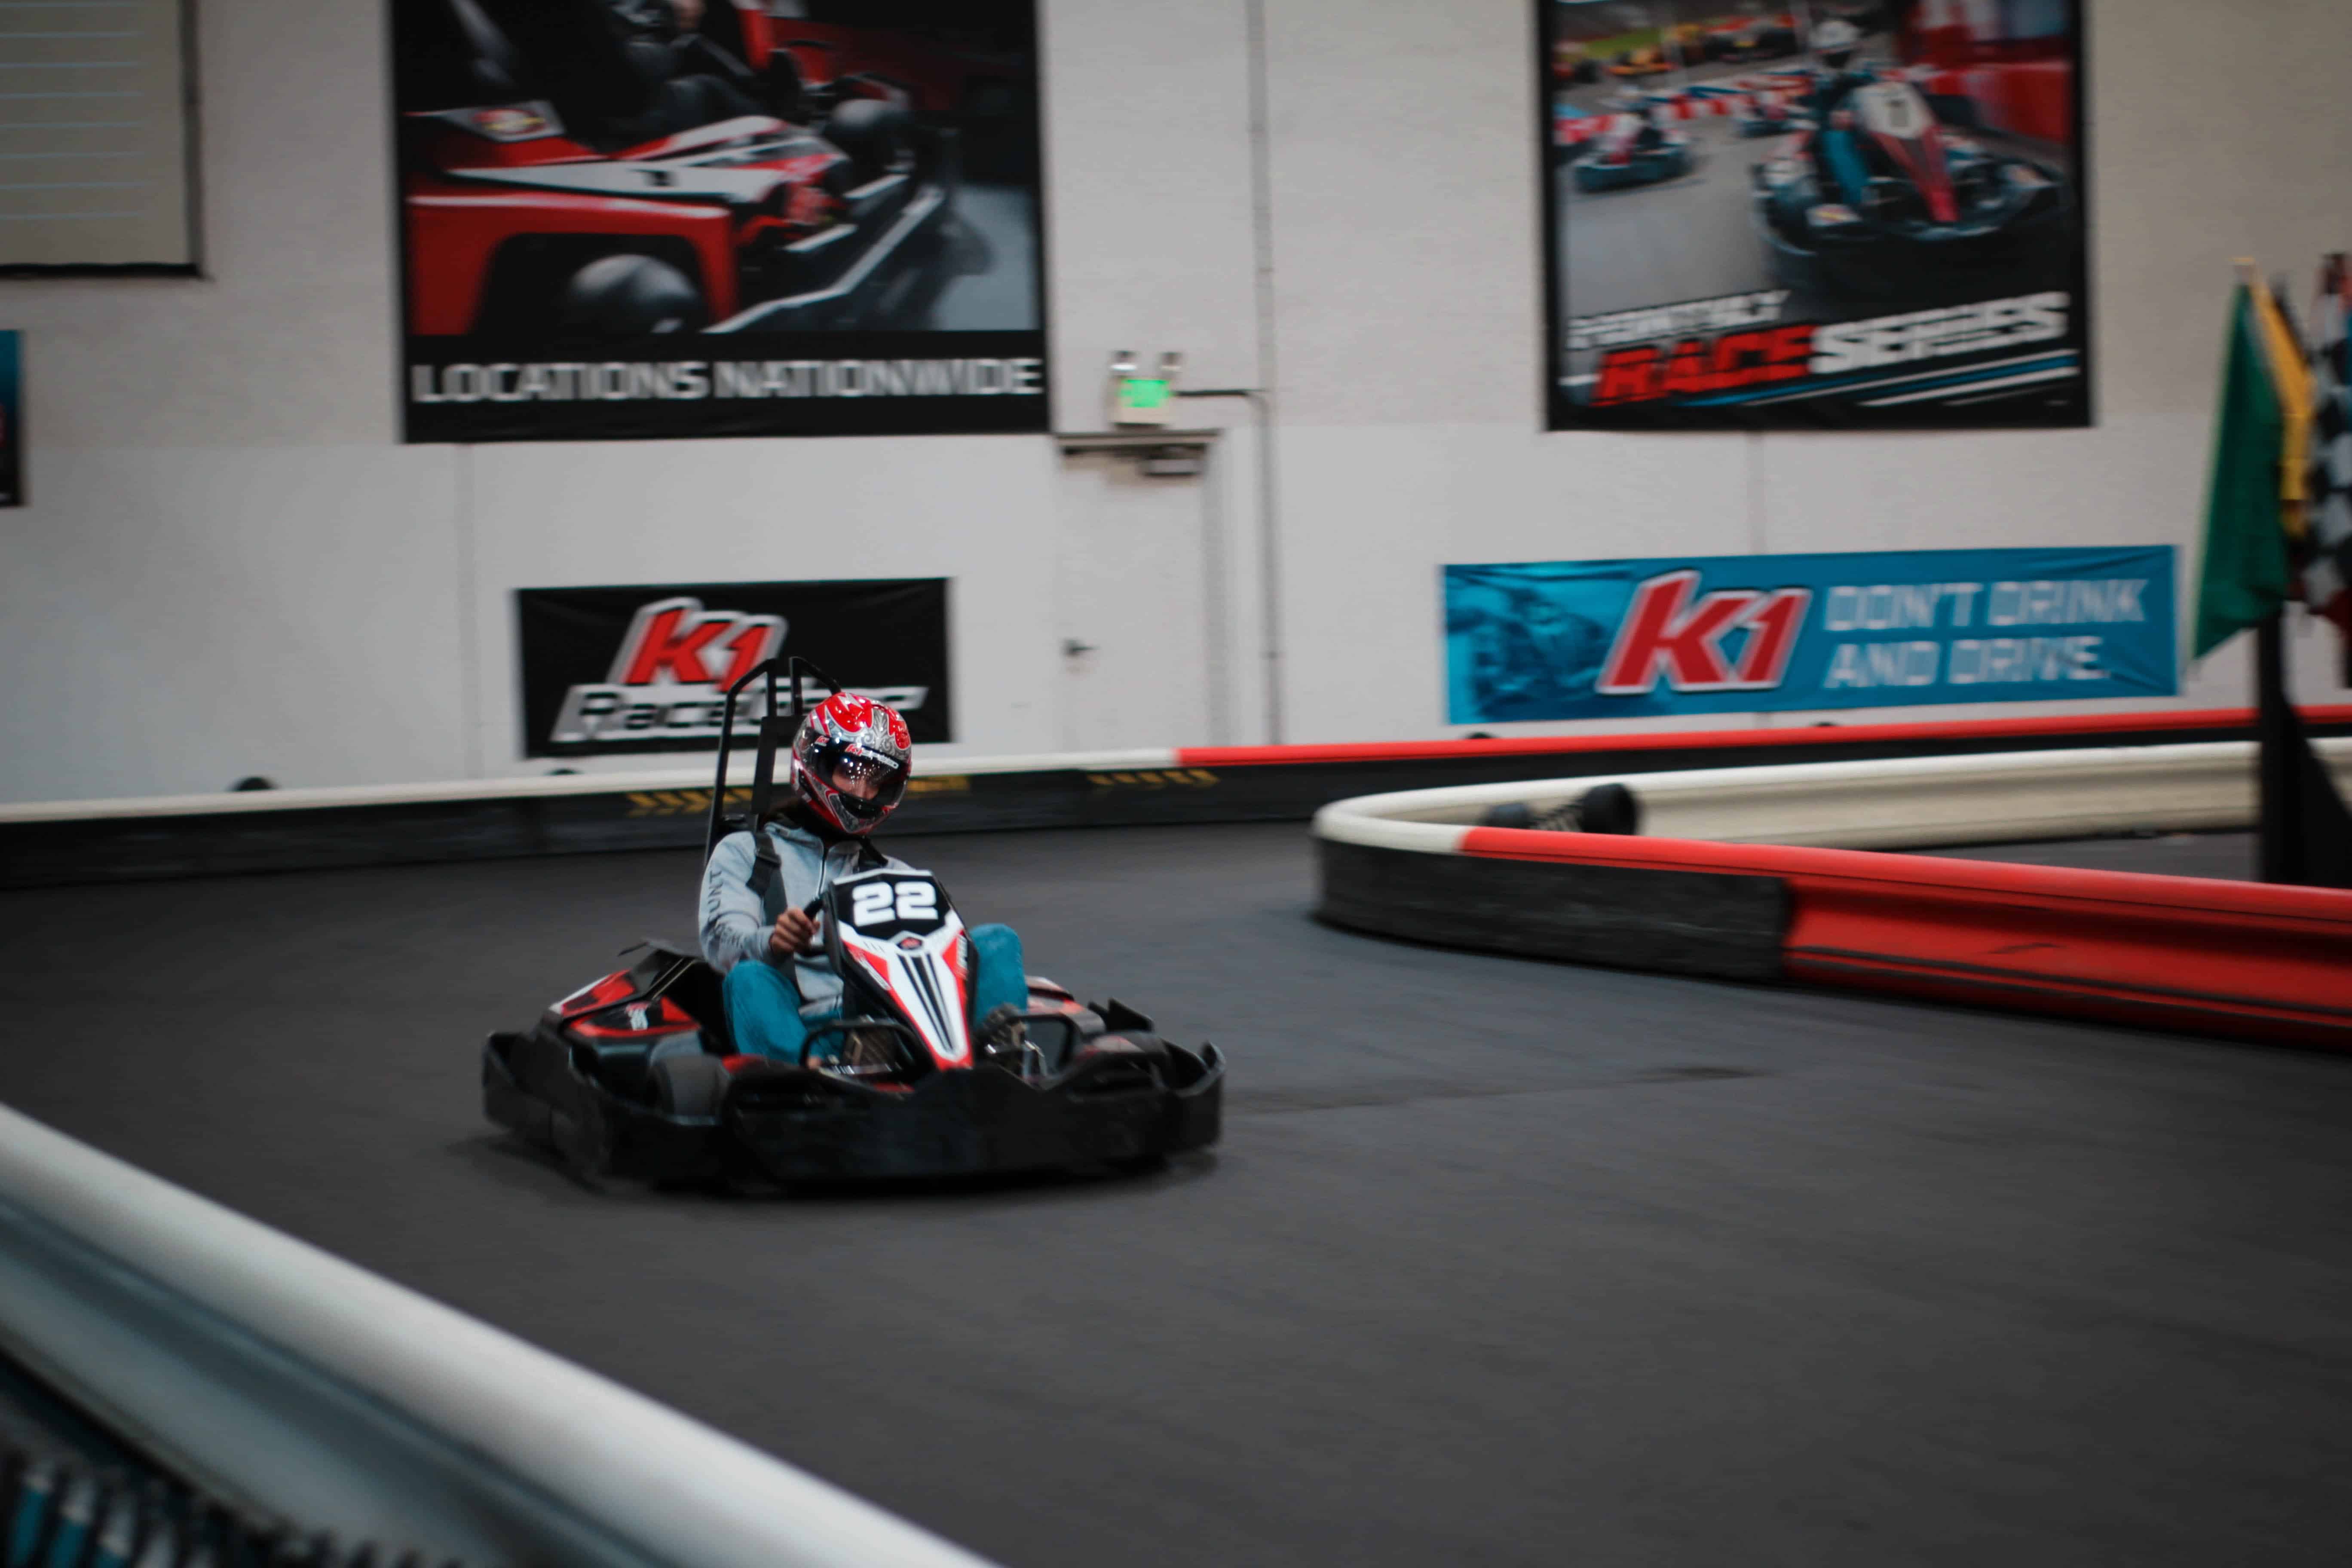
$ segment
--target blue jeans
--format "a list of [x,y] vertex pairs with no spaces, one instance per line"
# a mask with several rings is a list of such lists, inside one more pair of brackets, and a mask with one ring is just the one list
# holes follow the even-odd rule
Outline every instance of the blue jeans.
[[1858,202],[1871,177],[1853,132],[1824,129],[1820,134],[1822,157],[1840,189],[1829,194],[1833,200]]
[[[745,960],[728,972],[723,984],[725,1005],[737,1052],[799,1065],[814,1020],[803,1017],[796,991],[782,971],[765,962]],[[970,1018],[975,1025],[996,1007],[1006,1003],[1025,1011],[1028,994],[1022,947],[1017,932],[1003,924],[986,924],[969,930],[973,963]]]

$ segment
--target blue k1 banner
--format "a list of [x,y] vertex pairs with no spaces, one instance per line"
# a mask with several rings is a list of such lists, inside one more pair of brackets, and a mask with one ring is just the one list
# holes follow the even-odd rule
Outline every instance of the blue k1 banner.
[[1865,552],[1460,565],[1444,568],[1449,722],[1462,724],[1771,710],[1795,710],[1993,701],[2173,695],[2177,689],[2173,548],[2147,547]]

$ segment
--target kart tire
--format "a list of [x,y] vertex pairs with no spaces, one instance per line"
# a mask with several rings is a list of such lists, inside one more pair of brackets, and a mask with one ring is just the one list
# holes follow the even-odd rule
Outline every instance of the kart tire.
[[1622,784],[1608,783],[1590,788],[1575,802],[1579,828],[1585,833],[1639,835],[1642,812],[1638,797]]
[[704,1052],[666,1058],[655,1063],[650,1073],[656,1108],[667,1116],[687,1118],[715,1118],[719,1115],[730,1079],[720,1058]]
[[698,331],[706,324],[706,308],[696,284],[676,267],[655,258],[634,252],[604,256],[580,268],[564,285],[557,304],[559,326],[604,337]]
[[614,1131],[601,1104],[591,1095],[583,1095],[573,1109],[553,1110],[549,1127],[556,1152],[574,1175],[586,1182],[596,1182],[610,1172],[614,1144]]
[[825,123],[822,135],[851,158],[866,180],[887,173],[909,137],[913,118],[904,107],[879,100],[861,98],[841,102]]

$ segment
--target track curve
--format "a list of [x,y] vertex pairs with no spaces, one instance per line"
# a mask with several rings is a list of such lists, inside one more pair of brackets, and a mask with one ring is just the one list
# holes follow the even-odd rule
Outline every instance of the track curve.
[[1034,968],[1227,1047],[1234,1062],[1223,1147],[1155,1176],[766,1200],[586,1192],[480,1122],[472,1052],[486,1029],[517,1026],[639,934],[688,932],[695,862],[672,853],[266,877],[0,896],[0,999],[14,1027],[0,1052],[0,1098],[79,1137],[574,1358],[1009,1563],[1863,1563],[1965,1559],[2336,1562],[2352,1459],[2351,1062],[2100,1026],[1536,963],[1362,939],[1315,925],[1307,836],[1289,826],[994,835],[893,842],[942,876],[970,916],[1018,925]]

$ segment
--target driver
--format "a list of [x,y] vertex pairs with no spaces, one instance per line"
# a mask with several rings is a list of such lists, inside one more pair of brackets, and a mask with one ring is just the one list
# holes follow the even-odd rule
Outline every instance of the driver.
[[1817,110],[1824,115],[1841,106],[1855,87],[1873,79],[1867,69],[1851,69],[1862,36],[1855,25],[1842,17],[1832,17],[1820,24],[1811,34],[1812,50],[1822,68],[1812,100]]
[[706,0],[604,0],[606,21],[641,89],[644,103],[634,115],[614,121],[610,132],[625,142],[650,141],[730,119],[767,113],[759,100],[761,82],[751,69],[699,31],[706,11]]
[[1649,151],[1663,143],[1666,134],[1658,123],[1655,106],[1646,95],[1637,92],[1626,92],[1617,96],[1613,106],[1622,118],[1617,123],[1622,129],[1624,118],[1638,121],[1633,130],[1627,146],[1634,151]]
[[1834,186],[1851,195],[1861,191],[1868,184],[1868,174],[1851,134],[1854,117],[1849,103],[1855,90],[1875,79],[1868,68],[1854,68],[1853,61],[1863,36],[1853,23],[1842,17],[1832,17],[1815,26],[1811,37],[1811,47],[1822,68],[1805,101],[1819,131],[1812,141],[1823,172]]
[[[763,893],[758,889],[760,841],[751,830],[730,834],[716,847],[706,868],[699,929],[704,957],[722,973],[726,1011],[738,1052],[800,1064],[812,1025],[839,1015],[843,986],[824,948],[820,921],[803,910],[835,880],[864,869],[914,869],[875,848],[866,837],[894,809],[905,794],[911,760],[911,739],[901,715],[884,704],[842,690],[807,712],[790,750],[790,795],[755,827],[775,857]],[[1021,944],[1013,929],[995,923],[968,930],[972,963],[969,1009],[982,1041],[1015,1039],[1027,991]]]

